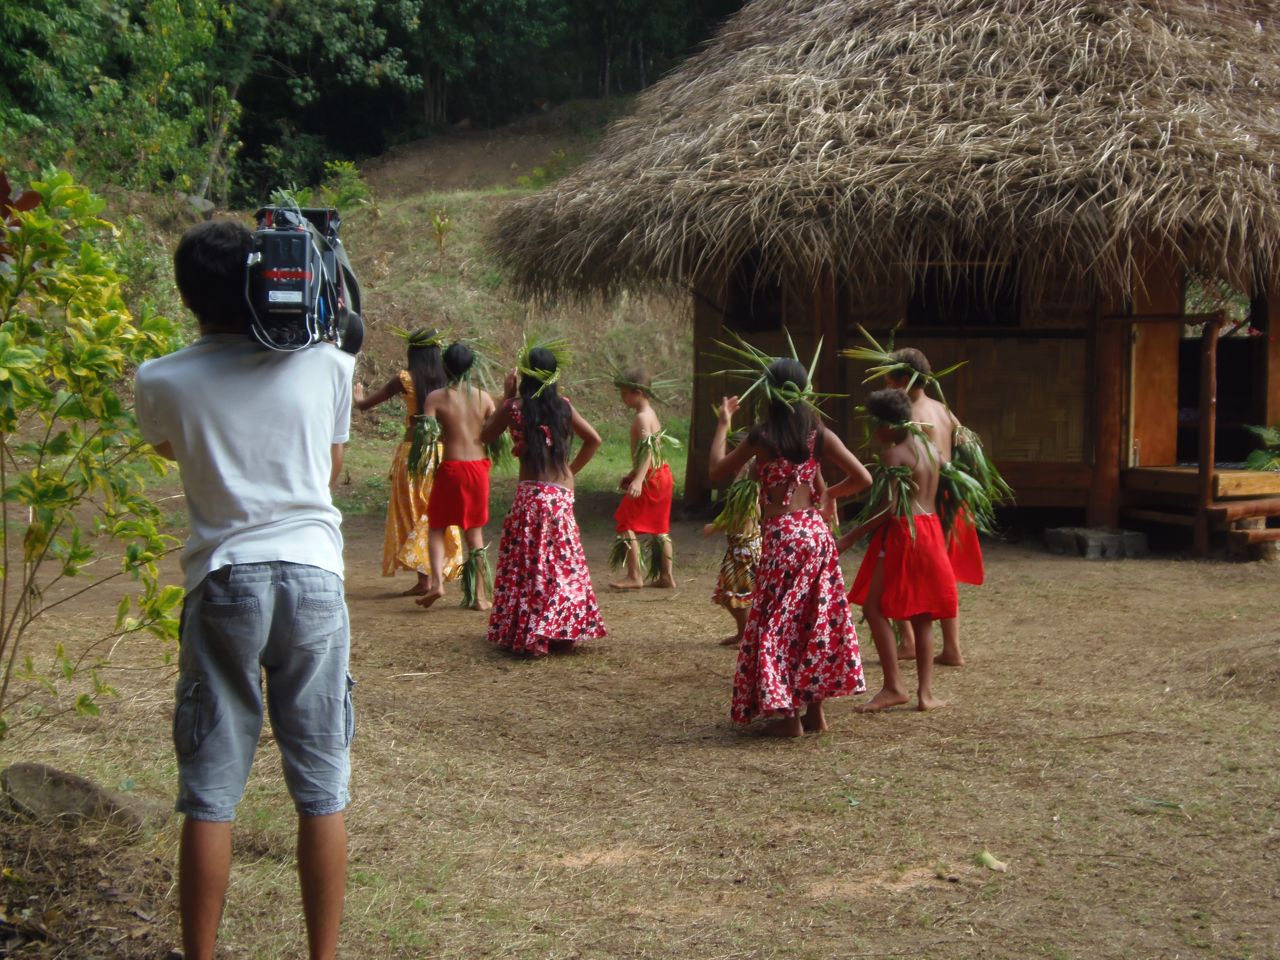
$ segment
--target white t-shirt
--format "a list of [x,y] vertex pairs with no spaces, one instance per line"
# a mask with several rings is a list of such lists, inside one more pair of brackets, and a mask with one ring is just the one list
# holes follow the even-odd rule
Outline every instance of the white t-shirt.
[[325,342],[287,354],[264,348],[245,335],[209,335],[170,355],[143,363],[136,375],[136,413],[142,436],[153,445],[169,442],[179,465],[190,518],[190,534],[182,559],[186,591],[194,589],[207,574],[229,564],[281,561],[312,565],[343,575],[341,516],[330,498],[331,445],[348,440],[354,358]]

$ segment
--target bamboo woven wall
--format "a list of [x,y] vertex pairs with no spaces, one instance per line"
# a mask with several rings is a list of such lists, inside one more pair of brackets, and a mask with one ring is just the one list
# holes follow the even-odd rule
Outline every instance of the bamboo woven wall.
[[1086,340],[1053,338],[1017,339],[974,338],[968,339],[912,338],[903,333],[898,345],[922,348],[937,370],[964,359],[968,363],[945,380],[944,389],[959,418],[982,437],[989,454],[998,461],[1084,462],[1088,403],[1088,357]]

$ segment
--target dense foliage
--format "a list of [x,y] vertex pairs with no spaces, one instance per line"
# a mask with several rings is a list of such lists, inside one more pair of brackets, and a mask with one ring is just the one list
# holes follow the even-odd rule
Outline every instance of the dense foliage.
[[326,162],[379,153],[392,143],[456,123],[491,125],[571,99],[633,92],[653,81],[708,36],[715,23],[741,5],[740,0],[329,0],[239,0],[8,0],[0,20],[0,163],[34,172],[52,162],[71,164],[92,181],[149,189],[168,187],[217,200],[253,202],[281,183],[318,183]]
[[[141,631],[168,640],[176,639],[175,611],[183,590],[161,585],[156,561],[174,542],[161,533],[161,512],[145,485],[164,462],[143,442],[121,385],[141,361],[170,351],[175,330],[167,320],[150,314],[134,318],[124,304],[112,258],[111,225],[97,218],[103,203],[65,173],[55,173],[16,192],[0,172],[0,740],[17,720],[45,717],[67,710],[96,714],[96,698],[112,691],[96,673],[117,638]],[[24,652],[24,640],[41,625],[49,610],[116,580],[122,588],[113,623],[73,632],[58,643],[52,661],[42,662]]]

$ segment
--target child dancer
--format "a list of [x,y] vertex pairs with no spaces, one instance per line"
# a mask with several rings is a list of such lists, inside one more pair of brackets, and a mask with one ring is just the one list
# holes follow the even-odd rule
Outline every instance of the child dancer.
[[[443,360],[449,386],[432,392],[424,403],[423,416],[436,419],[443,444],[443,458],[437,468],[428,506],[429,528],[429,551],[433,570],[439,569],[444,552],[446,530],[451,527],[461,527],[468,553],[463,569],[463,607],[487,611],[492,605],[486,596],[485,581],[490,578],[483,529],[488,520],[491,465],[480,439],[481,428],[495,409],[494,401],[486,391],[471,385],[469,375],[475,360],[474,351],[458,341],[446,350]],[[426,609],[443,595],[443,579],[432,575],[430,588],[417,602]]]
[[671,540],[669,534],[673,487],[672,473],[663,456],[662,445],[674,441],[665,434],[652,407],[653,396],[651,379],[645,371],[633,369],[624,372],[614,379],[624,404],[634,412],[630,432],[633,469],[622,478],[619,485],[625,492],[614,516],[618,538],[611,564],[619,567],[625,562],[625,577],[609,585],[616,589],[636,589],[644,586],[638,535],[653,537],[648,574],[656,588],[674,588]]
[[[936,379],[926,355],[916,348],[904,348],[892,352],[891,357],[895,365],[885,372],[885,383],[889,388],[906,390],[911,402],[911,419],[920,425],[937,450],[940,464],[952,463],[956,444],[960,438],[971,436],[947,405],[927,395],[925,387]],[[953,510],[943,510],[944,504],[939,503],[940,519],[954,521],[944,526],[947,551],[957,583],[981,585],[985,578],[984,564],[977,529],[971,511],[958,503]],[[933,662],[939,665],[960,667],[965,664],[959,645],[958,615],[941,620],[943,649]],[[912,628],[908,622],[898,624],[901,638],[899,659],[914,659],[916,655]]]
[[744,467],[727,491],[723,508],[714,521],[704,526],[702,535],[710,536],[720,529],[724,532],[727,542],[712,600],[730,613],[737,626],[736,633],[719,641],[724,646],[738,646],[743,637],[755,587],[755,571],[760,558],[759,484],[750,474],[750,469]]
[[[427,508],[434,477],[434,470],[428,469],[419,477],[411,476],[407,466],[415,418],[422,413],[422,404],[430,393],[446,384],[441,351],[445,339],[437,329],[421,329],[412,333],[398,332],[407,342],[407,366],[375,393],[366,396],[363,384],[356,383],[353,394],[355,405],[361,411],[369,410],[397,395],[403,395],[406,412],[404,438],[396,448],[388,480],[390,492],[384,537],[382,575],[390,578],[399,568],[417,572],[417,584],[403,593],[407,596],[421,596],[430,589],[432,567],[429,556]],[[445,580],[453,580],[459,575],[463,562],[461,533],[456,527],[444,532],[443,564],[439,567]]]
[[939,520],[935,511],[940,465],[937,449],[912,421],[911,402],[904,390],[879,390],[870,395],[865,408],[876,427],[876,438],[882,446],[872,499],[863,515],[870,518],[838,541],[841,552],[868,533],[872,536],[848,599],[861,605],[874,639],[884,675],[882,688],[869,702],[858,707],[859,712],[876,712],[909,701],[899,668],[890,619],[909,621],[914,629],[917,657],[917,704],[922,711],[942,705],[932,696],[932,621],[955,616],[957,594]]
[[[487,421],[481,433],[482,442],[493,443],[508,429],[512,432],[513,452],[520,461],[519,482],[513,504],[504,522],[487,640],[512,652],[541,657],[553,649],[567,649],[606,633],[587,567],[574,514],[574,478],[600,447],[599,433],[556,391],[561,369],[556,344],[525,346],[517,369],[506,378],[503,403]],[[569,462],[573,433],[583,442],[578,454]]]
[[[761,489],[762,542],[753,603],[739,649],[731,714],[733,721],[746,724],[759,715],[775,717],[765,728],[765,735],[791,737],[828,728],[822,706],[826,699],[862,692],[865,687],[854,625],[844,592],[844,582],[831,532],[822,514],[840,497],[856,493],[871,484],[868,472],[835,435],[820,424],[806,370],[796,359],[768,360],[751,349],[752,362],[769,362],[761,381],[769,394],[765,415],[731,453],[725,450],[731,417],[739,407],[739,397],[724,397],[710,451],[710,477],[713,483],[733,477],[754,458]],[[843,473],[844,479],[819,496],[820,462]]]

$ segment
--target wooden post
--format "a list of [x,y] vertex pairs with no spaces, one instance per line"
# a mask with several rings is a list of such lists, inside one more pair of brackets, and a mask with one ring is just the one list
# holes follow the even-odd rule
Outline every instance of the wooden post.
[[715,368],[708,356],[714,340],[721,337],[726,289],[726,277],[722,274],[699,281],[692,290],[694,325],[694,377],[690,418],[690,432],[687,453],[684,501],[685,509],[696,510],[706,505],[710,498],[711,488],[708,476],[708,451],[714,424],[711,418],[712,405],[719,399],[712,396],[719,384],[713,384],[706,374]]
[[1221,314],[1205,324],[1202,333],[1200,382],[1199,463],[1197,501],[1194,538],[1194,548],[1197,555],[1208,555],[1210,542],[1210,509],[1212,505],[1216,454],[1216,369],[1217,347],[1222,319]]
[[1118,527],[1121,502],[1120,469],[1123,451],[1125,327],[1121,324],[1105,323],[1095,314],[1093,326],[1093,363],[1095,390],[1094,405],[1094,453],[1091,486],[1086,514],[1089,526],[1113,528]]
[[1274,292],[1254,298],[1251,307],[1251,325],[1265,333],[1265,338],[1261,341],[1254,370],[1254,411],[1259,423],[1270,425],[1280,424],[1280,292]]

